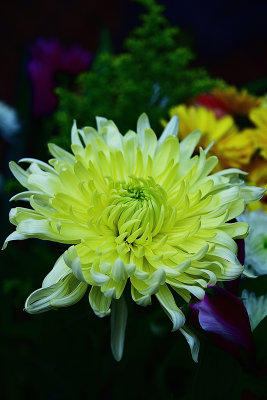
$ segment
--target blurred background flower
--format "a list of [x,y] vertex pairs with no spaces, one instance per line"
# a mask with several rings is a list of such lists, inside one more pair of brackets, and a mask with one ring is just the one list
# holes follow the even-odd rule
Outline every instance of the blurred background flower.
[[68,49],[66,49],[61,45],[59,43],[57,39],[47,39],[39,38],[30,48],[30,56],[31,58],[28,65],[28,71],[32,86],[33,94],[33,112],[36,117],[49,114],[56,109],[58,101],[54,91],[56,85],[56,72],[62,72],[67,73],[72,75],[76,75],[81,72],[87,69],[92,61],[92,57],[91,53],[82,48],[80,45],[74,45]]
[[21,127],[17,113],[17,111],[2,101],[0,101],[0,133],[2,137],[3,138],[7,141],[10,141],[15,134],[17,134]]
[[246,308],[248,313],[249,318],[252,331],[256,328],[259,324],[267,315],[267,295],[258,296],[258,298],[253,292],[251,293],[246,290],[243,290],[241,296],[241,297]]

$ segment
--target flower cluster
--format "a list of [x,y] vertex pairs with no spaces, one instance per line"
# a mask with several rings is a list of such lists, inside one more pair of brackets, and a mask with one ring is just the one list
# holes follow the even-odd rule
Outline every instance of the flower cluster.
[[[207,146],[211,141],[215,141],[210,151],[219,158],[218,170],[231,167],[240,168],[248,173],[248,184],[259,186],[267,188],[267,108],[265,99],[250,95],[245,89],[239,92],[233,87],[223,89],[215,89],[209,94],[203,94],[198,96],[187,105],[183,103],[170,109],[170,116],[179,115],[180,119],[180,135],[185,138],[193,129],[200,129],[202,133],[200,141],[200,145]],[[260,207],[266,208],[266,197],[264,197],[262,202],[255,202],[249,209],[256,209]],[[242,120],[242,127],[239,123],[240,117]]]
[[192,132],[180,142],[177,137],[178,119],[174,115],[158,140],[147,117],[144,113],[137,122],[137,132],[129,131],[123,136],[114,123],[103,118],[97,117],[97,129],[90,127],[79,129],[72,125],[72,154],[53,144],[48,145],[53,158],[48,163],[29,158],[20,161],[31,165],[25,170],[12,161],[10,166],[14,175],[27,190],[14,196],[11,200],[23,200],[30,203],[31,208],[16,207],[10,211],[10,220],[17,228],[6,240],[5,245],[10,241],[34,238],[54,241],[70,245],[44,280],[41,288],[32,293],[26,301],[25,310],[30,313],[40,313],[54,308],[65,307],[80,300],[90,285],[89,303],[97,316],[103,317],[111,313],[112,349],[116,359],[120,359],[122,354],[127,311],[123,293],[129,281],[132,299],[139,305],[148,306],[154,294],[172,322],[174,330],[181,330],[191,347],[193,357],[197,360],[198,346],[196,337],[185,325],[185,316],[179,306],[193,298],[203,300],[208,285],[215,285],[217,281],[228,281],[239,277],[244,268],[237,259],[237,246],[235,239],[245,237],[249,228],[247,222],[233,222],[244,210],[246,204],[259,200],[264,193],[264,189],[248,186],[239,178],[240,170],[230,169],[212,173],[218,162],[215,156],[207,157],[207,150],[199,149],[199,154],[192,156],[201,136],[199,131]]

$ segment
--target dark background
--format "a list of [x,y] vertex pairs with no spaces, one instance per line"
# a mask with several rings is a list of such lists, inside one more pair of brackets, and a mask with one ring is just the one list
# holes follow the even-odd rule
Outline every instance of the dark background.
[[[112,359],[109,343],[109,319],[100,319],[94,316],[88,305],[86,296],[80,303],[70,308],[35,316],[26,315],[22,310],[25,299],[32,290],[40,287],[40,277],[44,277],[62,251],[61,246],[33,241],[26,241],[17,245],[11,244],[1,256],[2,308],[1,323],[2,327],[1,352],[2,368],[0,392],[3,399],[47,399],[52,400],[75,399],[198,399],[240,399],[261,399],[265,398],[260,389],[259,377],[264,378],[266,371],[263,367],[257,373],[245,370],[230,356],[210,346],[206,358],[201,357],[201,362],[198,367],[192,362],[189,350],[182,335],[170,333],[171,325],[155,301],[152,307],[143,309],[134,305],[130,306],[126,337],[125,356],[119,364]],[[0,99],[15,107],[29,45],[39,37],[56,38],[64,45],[68,46],[77,43],[93,53],[98,49],[100,37],[106,29],[110,34],[114,52],[121,52],[123,40],[130,30],[138,24],[138,16],[143,9],[140,5],[126,0],[98,1],[78,0],[14,1],[10,0],[1,5],[0,24],[0,77]],[[264,81],[267,74],[267,1],[205,1],[189,0],[183,1],[165,0],[166,14],[173,24],[178,24],[197,56],[196,64],[205,67],[212,76],[225,79],[228,83],[240,86]],[[261,338],[266,330],[266,320],[256,331],[258,351],[267,353]],[[6,221],[2,223],[1,236],[6,235]],[[19,152],[21,156],[26,156],[22,146]],[[205,345],[201,349],[203,355]]]
[[[97,49],[101,30],[105,27],[110,31],[115,51],[121,51],[123,38],[134,27],[138,24],[138,16],[142,8],[139,4],[126,0],[56,0],[25,0],[17,1],[6,1],[1,5],[0,28],[1,43],[0,48],[1,59],[0,68],[1,79],[0,90],[0,99],[14,105],[19,73],[27,47],[39,37],[57,37],[59,42],[68,46],[75,43],[81,44],[84,48],[93,52]],[[266,75],[267,67],[267,32],[266,28],[267,4],[265,0],[244,1],[240,0],[205,0],[201,1],[193,0],[165,0],[160,2],[166,6],[166,14],[172,23],[184,28],[192,38],[191,42],[197,55],[199,63],[207,68],[211,75],[221,77],[231,84],[242,85]]]

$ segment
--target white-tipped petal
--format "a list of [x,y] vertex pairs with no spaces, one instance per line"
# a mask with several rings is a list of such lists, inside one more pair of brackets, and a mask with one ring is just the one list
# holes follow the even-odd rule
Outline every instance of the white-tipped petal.
[[149,295],[143,295],[136,290],[134,286],[131,286],[131,292],[133,300],[139,305],[145,307],[151,304],[151,296]]
[[23,240],[27,239],[27,236],[24,235],[19,233],[20,232],[15,231],[11,233],[6,239],[2,247],[2,250],[4,250],[7,246],[10,241],[19,240]]
[[82,130],[78,130],[77,127],[76,120],[74,120],[71,132],[71,139],[72,145],[74,145],[78,146],[82,148],[84,147],[82,142],[80,136],[84,139],[84,134]]
[[162,284],[163,285],[165,283],[166,277],[166,272],[161,268],[157,270],[145,281],[145,283],[147,286],[148,287],[144,290],[140,290],[140,292],[144,295],[149,295],[156,294],[159,290]]
[[110,314],[110,310],[111,298],[106,297],[101,291],[99,287],[95,286],[93,286],[90,291],[89,296],[89,301],[92,308],[94,312],[97,316],[101,318],[106,316]]
[[184,324],[183,328],[180,328],[180,331],[184,336],[190,347],[191,352],[193,360],[196,362],[198,362],[198,358],[200,346],[200,342],[196,335],[186,326]]
[[31,158],[23,158],[19,160],[19,163],[22,162],[33,164],[35,164],[39,166],[41,170],[52,173],[57,175],[57,173],[55,169],[51,166],[48,164],[37,159]]
[[184,325],[185,321],[185,317],[181,310],[178,308],[176,304],[172,294],[168,288],[167,285],[163,285],[156,294],[156,296],[161,305],[168,316],[171,320],[173,324],[173,328],[172,331],[175,331],[179,329]]
[[114,262],[111,275],[114,281],[118,281],[117,282],[126,280],[128,277],[128,275],[124,264],[120,257]]
[[161,135],[158,141],[158,143],[157,147],[159,148],[169,135],[170,136],[177,136],[178,132],[179,122],[178,116],[176,115],[174,115],[168,123]]
[[28,171],[26,171],[23,169],[18,165],[14,162],[12,160],[9,164],[10,169],[12,173],[15,177],[21,184],[23,186],[27,188],[28,188],[28,178],[30,174]]
[[71,265],[72,271],[73,273],[76,278],[81,281],[86,282],[86,278],[85,280],[82,270],[82,266],[80,257],[77,257],[73,260],[72,261]]
[[243,197],[246,203],[247,204],[255,201],[260,200],[266,191],[266,189],[265,188],[250,186],[242,186],[240,189]]
[[100,132],[106,124],[109,121],[106,118],[102,117],[96,116],[96,120],[97,130]]
[[53,268],[44,279],[42,285],[43,289],[51,286],[55,284],[62,279],[62,278],[71,273],[70,269],[67,265],[64,260],[64,256],[62,254],[56,262]]
[[98,272],[94,270],[93,266],[90,271],[91,277],[95,283],[96,285],[100,285],[101,286],[108,282],[111,279],[108,276]]
[[196,146],[197,145],[199,141],[201,136],[201,132],[198,130],[192,132],[187,136],[180,142],[180,162],[183,162],[189,159],[192,155],[195,150]]
[[76,303],[82,298],[85,293],[87,288],[86,284],[77,280],[74,275],[70,273],[58,282],[54,284],[49,287],[45,287],[37,290],[30,295],[27,299],[25,303],[25,311],[31,314],[41,313],[49,310],[55,308],[66,307],[72,305]]
[[144,134],[146,129],[150,129],[150,125],[149,120],[147,114],[143,113],[138,119],[137,124],[137,133],[138,137],[139,145],[142,145],[144,141]]
[[48,143],[49,152],[57,159],[58,159],[68,164],[73,165],[75,161],[75,157],[71,154],[60,147],[53,143]]

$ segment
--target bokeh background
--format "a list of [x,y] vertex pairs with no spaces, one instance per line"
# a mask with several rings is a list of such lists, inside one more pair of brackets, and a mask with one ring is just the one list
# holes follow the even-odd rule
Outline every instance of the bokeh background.
[[[42,280],[62,251],[64,246],[32,240],[10,245],[1,255],[1,357],[2,367],[0,393],[3,399],[47,399],[52,400],[75,399],[217,399],[264,399],[263,382],[267,369],[262,367],[260,371],[247,371],[229,355],[210,345],[206,357],[202,357],[199,367],[194,364],[184,338],[176,333],[170,333],[171,325],[157,305],[144,309],[132,304],[129,311],[124,358],[120,363],[115,362],[110,351],[109,318],[100,319],[93,315],[86,297],[78,304],[70,308],[35,316],[27,315],[23,310],[24,299],[40,285]],[[139,15],[143,9],[141,5],[128,0],[62,0],[54,1],[10,0],[1,5],[0,26],[0,100],[17,109],[22,128],[20,133],[11,138],[1,137],[0,154],[1,175],[7,180],[1,188],[1,243],[11,230],[8,220],[8,199],[15,189],[9,181],[8,160],[29,156],[36,157],[35,149],[46,158],[45,143],[38,143],[38,131],[42,129],[43,119],[36,119],[32,113],[31,86],[27,70],[31,45],[39,38],[55,38],[66,48],[78,44],[94,55],[104,45],[116,53],[122,51],[124,39],[132,29],[139,24]],[[166,15],[172,24],[179,25],[185,42],[196,54],[195,66],[204,66],[211,76],[221,78],[230,84],[249,88],[254,94],[261,95],[267,92],[267,32],[266,27],[267,1],[257,1],[165,0],[159,2],[166,6]],[[263,359],[267,360],[266,337],[266,320],[256,331],[256,345]],[[263,279],[258,289],[259,294],[266,293],[267,281]],[[205,352],[205,342],[200,352]]]

